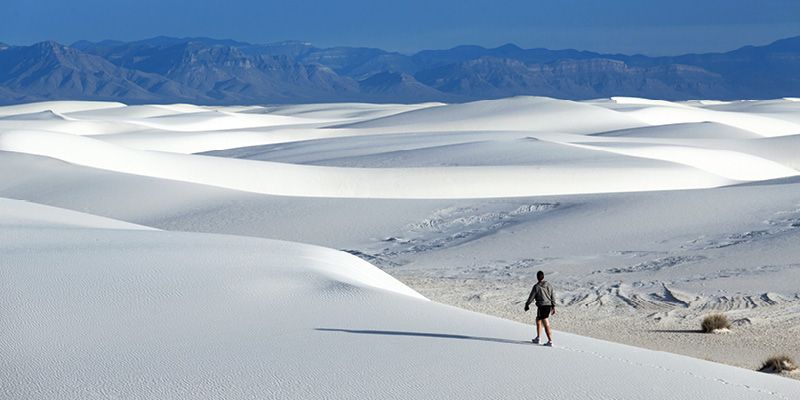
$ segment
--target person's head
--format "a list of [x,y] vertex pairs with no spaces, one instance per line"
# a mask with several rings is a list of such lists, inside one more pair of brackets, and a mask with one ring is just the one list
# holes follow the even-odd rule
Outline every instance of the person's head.
[[538,271],[537,274],[537,280],[539,281],[543,281],[544,279],[544,272],[542,271]]

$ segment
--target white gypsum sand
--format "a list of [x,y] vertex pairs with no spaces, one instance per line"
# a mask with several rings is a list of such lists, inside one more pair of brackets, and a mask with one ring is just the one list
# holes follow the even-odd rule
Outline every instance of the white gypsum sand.
[[[771,354],[786,353],[796,357],[800,221],[799,103],[788,100],[757,102],[670,102],[620,98],[582,102],[522,97],[457,105],[434,104],[406,105],[329,104],[270,107],[126,106],[120,103],[50,102],[0,108],[0,198],[0,207],[3,331],[10,332],[0,344],[4,373],[0,393],[15,397],[83,398],[106,397],[330,398],[367,397],[520,397],[546,382],[542,395],[557,398],[797,397],[798,383],[703,361],[620,346],[556,332],[560,347],[549,353],[519,343],[531,337],[531,316],[521,310],[537,269],[545,269],[562,303],[553,325],[585,335],[756,369]],[[724,311],[735,324],[727,335],[695,335],[702,315]],[[526,326],[424,301],[389,274],[431,299],[525,322]],[[545,364],[553,368],[541,381],[519,373]],[[294,241],[347,251],[370,263],[343,253]]]
[[[753,399],[792,398],[800,394],[800,385],[794,381],[667,353],[658,353],[562,333],[556,349],[529,344],[530,326],[433,303],[364,261],[344,252],[296,243],[232,236],[143,230],[135,226],[92,227],[79,223],[75,211],[59,215],[50,208],[43,210],[56,221],[48,227],[35,207],[3,200],[16,216],[10,222],[0,217],[3,283],[2,390],[5,398],[184,398],[196,396],[220,398],[452,398],[520,397],[534,390],[544,397],[573,399],[622,396],[632,399],[675,399],[693,396]],[[538,372],[536,380],[519,370]],[[74,226],[63,225],[68,218],[77,220]],[[90,226],[97,217],[84,215]]]

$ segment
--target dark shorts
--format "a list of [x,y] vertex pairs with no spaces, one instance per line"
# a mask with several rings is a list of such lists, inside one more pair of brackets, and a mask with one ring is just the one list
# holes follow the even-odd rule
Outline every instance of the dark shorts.
[[536,321],[541,320],[548,319],[551,313],[552,307],[553,306],[538,306],[537,309],[537,314]]

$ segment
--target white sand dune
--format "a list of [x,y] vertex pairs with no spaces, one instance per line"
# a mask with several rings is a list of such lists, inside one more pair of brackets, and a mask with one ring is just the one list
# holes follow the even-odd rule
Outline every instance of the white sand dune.
[[[7,127],[0,126],[0,149],[46,156],[89,167],[265,194],[299,196],[381,198],[476,198],[710,188],[745,181],[776,179],[798,174],[791,158],[772,161],[766,151],[747,152],[747,128],[713,129],[735,125],[756,115],[699,109],[683,104],[623,101],[623,106],[640,108],[619,110],[620,101],[582,103],[540,98],[516,98],[455,105],[425,105],[415,108],[386,105],[389,116],[376,116],[376,107],[357,104],[282,107],[289,116],[268,114],[266,107],[260,113],[213,110],[197,111],[196,107],[177,105],[170,109],[172,113],[136,119],[123,119],[119,107],[89,111],[92,119],[69,121],[6,121]],[[677,126],[679,133],[663,134],[671,126],[636,125],[631,114],[662,110],[718,115],[717,125],[683,123]],[[258,162],[178,154],[255,145],[273,145]],[[320,112],[330,119],[337,110],[346,118],[362,118],[337,129],[313,119],[294,116]],[[616,144],[611,137],[585,135],[610,131],[624,134],[626,140]],[[293,147],[297,155],[323,154],[327,157],[280,157]],[[565,148],[570,146],[590,150],[578,156]],[[250,150],[242,149],[216,155],[251,154]],[[530,141],[531,137],[556,143],[554,147]],[[104,112],[115,113],[112,120],[96,119]],[[133,108],[132,114],[151,113],[151,109]],[[54,132],[84,135],[72,137]],[[711,129],[718,135],[708,137]],[[628,157],[610,157],[609,153]]]
[[327,104],[307,104],[265,107],[256,108],[246,111],[249,113],[263,113],[308,118],[322,120],[340,121],[373,119],[415,110],[446,105],[442,103],[398,104],[341,103],[331,103]]
[[125,107],[127,105],[117,102],[81,101],[48,101],[42,102],[23,104],[4,106],[0,107],[0,116],[37,113],[49,110],[61,114],[83,111]]
[[[764,137],[770,137],[800,134],[800,121],[780,117],[780,115],[795,114],[790,110],[777,111],[772,114],[750,112],[746,107],[744,112],[738,111],[732,107],[724,107],[712,104],[694,107],[689,103],[673,103],[669,102],[627,98],[621,102],[618,98],[614,103],[621,106],[615,107],[609,103],[599,102],[598,105],[606,105],[650,125],[661,125],[681,123],[706,122],[716,122],[752,132]],[[790,102],[782,101],[784,105]],[[725,111],[729,109],[733,111]]]
[[76,212],[63,209],[16,200],[0,198],[0,224],[5,227],[34,227],[57,228],[65,227],[72,228],[117,229],[153,230],[153,228],[89,214]]
[[178,113],[147,118],[137,120],[136,123],[148,127],[183,132],[218,130],[243,129],[257,127],[268,127],[281,125],[306,124],[318,121],[281,115],[260,114],[238,113],[234,114],[223,111],[214,110],[194,113]]
[[[128,230],[8,227],[0,217],[0,259],[3,266],[2,335],[1,343],[3,394],[9,398],[144,398],[179,399],[197,396],[227,399],[260,398],[521,398],[534,392],[546,398],[588,399],[622,397],[629,399],[680,399],[688,397],[739,399],[790,399],[800,395],[800,384],[794,381],[680,356],[653,352],[561,333],[558,348],[544,348],[527,343],[531,327],[426,301],[383,272],[350,255],[327,249],[292,243],[229,236]],[[19,248],[34,250],[20,254]]]
[[[79,120],[72,118],[57,118],[43,119],[39,118],[9,119],[13,117],[9,116],[0,120],[0,131],[13,130],[17,129],[22,125],[27,129],[46,132],[55,132],[76,135],[83,135],[87,136],[96,135],[106,135],[120,133],[137,132],[147,127],[137,124],[128,122],[93,120]],[[24,114],[29,117],[32,114]]]
[[603,99],[603,101],[609,101],[617,104],[624,105],[649,106],[656,106],[679,107],[686,107],[679,103],[662,100],[640,98],[632,97],[618,96],[614,96],[607,100]]
[[299,139],[307,134],[311,139],[319,137],[318,129],[279,128],[262,128],[257,130],[243,129],[239,130],[209,131],[170,131],[148,128],[132,132],[125,132],[94,137],[100,140],[128,148],[186,154],[198,153],[231,147],[235,148],[262,145],[272,143],[281,143]]
[[[0,108],[0,356],[0,398],[40,398],[525,398],[533,395],[557,399],[799,398],[799,382],[753,372],[761,358],[779,351],[798,357],[795,338],[800,227],[800,135],[794,133],[797,109],[790,100],[755,102],[670,102],[625,98],[579,102],[520,97],[464,104],[374,105],[360,104],[212,107],[79,102],[50,102]],[[469,312],[422,297],[531,322],[519,309],[536,270],[544,269],[557,287],[561,306],[555,326],[614,326],[615,340],[741,365],[744,369],[557,332],[557,348],[531,346],[532,326]],[[728,337],[665,336],[715,309],[727,312],[740,323]]]
[[592,139],[586,136],[562,134],[536,135],[540,140],[527,132],[509,131],[486,132],[476,131],[458,132],[424,132],[409,134],[354,135],[248,147],[206,153],[216,156],[297,164],[375,168],[402,167],[509,165],[545,166],[550,165],[577,165],[623,163],[633,163],[637,166],[648,166],[648,161],[616,156],[609,152],[582,149],[562,143],[579,142]]
[[187,113],[200,113],[208,111],[212,108],[188,104],[155,104],[151,105],[122,105],[119,107],[95,108],[91,108],[83,110],[71,111],[67,114],[74,118],[92,120],[113,120],[124,121],[134,119],[140,119],[149,118]]
[[686,165],[720,176],[733,180],[744,181],[754,181],[775,179],[799,175],[797,170],[763,158],[728,150],[715,150],[682,146],[651,145],[624,143],[595,143],[591,145],[580,145],[585,148],[601,149],[619,154],[669,161]]
[[750,131],[765,137],[792,135],[800,134],[800,124],[785,121],[773,118],[769,118],[751,114],[723,114],[723,112],[693,110],[689,111],[670,108],[649,108],[630,112],[634,116],[649,124],[655,125],[671,123],[704,122],[715,122],[722,123],[742,129]]
[[374,131],[408,132],[431,131],[487,130],[514,130],[545,131],[552,130],[564,132],[583,133],[628,128],[647,125],[635,118],[586,103],[575,102],[538,97],[515,97],[510,99],[478,101],[471,103],[447,105],[416,110],[376,119],[344,125],[343,127],[370,129]]
[[[800,104],[797,100],[785,99],[776,99],[774,100],[744,101],[733,101],[701,104],[700,107],[717,111],[719,111],[754,114],[783,120],[795,123],[800,123]],[[695,105],[690,102],[686,104]]]
[[632,169],[620,164],[578,166],[560,165],[547,167],[527,166],[436,168],[353,168],[325,167],[143,151],[124,148],[86,137],[46,132],[26,131],[8,131],[0,134],[0,150],[47,156],[80,165],[120,172],[209,185],[264,194],[321,197],[408,198],[471,198],[639,191],[714,187],[729,184],[734,181],[695,169],[657,163]]
[[0,121],[58,121],[73,120],[70,118],[68,118],[61,114],[55,112],[51,110],[42,111],[24,114],[16,114],[4,116],[0,116]]
[[767,138],[754,141],[736,141],[725,144],[723,148],[741,152],[768,159],[780,163],[796,170],[800,170],[800,157],[797,156],[797,147],[800,146],[800,135]]
[[596,136],[615,137],[652,138],[667,139],[751,139],[763,137],[750,131],[719,123],[711,122],[696,122],[694,123],[679,123],[644,127],[597,133]]

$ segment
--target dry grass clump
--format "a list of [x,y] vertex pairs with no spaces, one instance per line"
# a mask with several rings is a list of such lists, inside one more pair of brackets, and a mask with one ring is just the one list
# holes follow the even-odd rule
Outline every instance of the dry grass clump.
[[701,324],[701,328],[702,332],[707,333],[712,333],[718,331],[730,329],[731,324],[727,317],[723,314],[711,314],[704,318]]
[[784,355],[779,356],[774,356],[765,361],[763,365],[758,371],[770,373],[792,372],[797,370],[798,368],[796,364],[793,359]]

